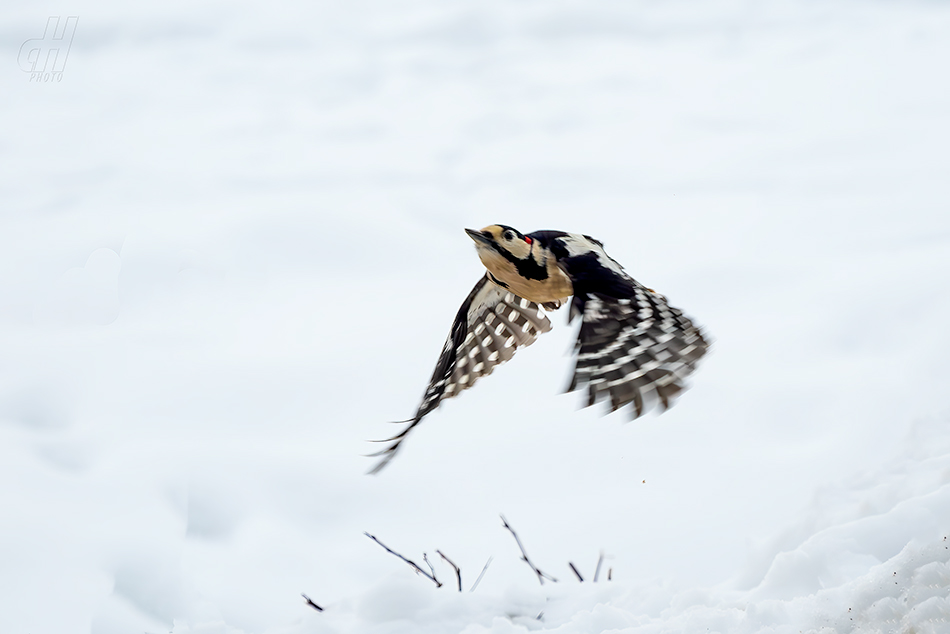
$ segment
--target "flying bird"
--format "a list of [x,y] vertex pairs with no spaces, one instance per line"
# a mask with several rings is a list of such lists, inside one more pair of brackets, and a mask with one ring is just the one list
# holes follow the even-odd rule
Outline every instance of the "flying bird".
[[576,364],[568,392],[587,386],[587,407],[608,398],[612,412],[629,404],[634,419],[656,403],[662,411],[669,407],[709,346],[700,329],[678,309],[669,305],[665,297],[637,282],[606,253],[601,242],[587,235],[545,230],[524,234],[506,225],[492,225],[480,230],[464,229],[474,242],[479,258],[487,270],[461,305],[418,410],[411,419],[399,422],[406,425],[397,435],[383,441],[389,446],[371,456],[381,458],[370,473],[380,472],[395,456],[409,432],[442,402],[469,388],[553,326],[545,314],[571,300],[568,322],[580,316],[581,324],[575,348]]

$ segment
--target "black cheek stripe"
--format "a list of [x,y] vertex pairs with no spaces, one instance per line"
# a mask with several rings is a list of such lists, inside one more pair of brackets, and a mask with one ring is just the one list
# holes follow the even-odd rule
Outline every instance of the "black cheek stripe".
[[514,265],[519,274],[526,279],[543,281],[549,278],[546,267],[536,262],[532,256],[523,260],[518,258],[499,245],[495,244],[494,247],[499,254]]

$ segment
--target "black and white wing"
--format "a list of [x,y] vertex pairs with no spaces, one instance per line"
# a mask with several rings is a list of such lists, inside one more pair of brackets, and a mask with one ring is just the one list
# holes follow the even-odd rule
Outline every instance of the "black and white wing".
[[669,305],[665,297],[636,284],[632,297],[620,299],[595,295],[589,296],[583,307],[582,322],[577,343],[577,361],[569,391],[588,386],[588,407],[609,396],[612,412],[632,402],[633,418],[637,418],[652,404],[658,402],[662,410],[668,409],[677,394],[686,388],[685,380],[695,369],[698,361],[706,353],[708,345],[701,331],[679,310]]
[[582,321],[576,346],[577,360],[569,391],[588,386],[587,407],[609,397],[612,411],[632,403],[633,418],[637,418],[653,404],[658,404],[663,411],[670,406],[675,396],[686,388],[685,380],[695,369],[698,362],[707,352],[708,344],[699,328],[678,309],[669,305],[665,297],[638,283],[604,252],[601,244],[589,237],[568,234],[558,238],[560,254],[558,262],[572,279],[575,293],[571,308],[571,317],[580,316]]
[[[398,434],[381,442],[390,443],[384,450],[370,455],[382,458],[369,473],[378,473],[393,458],[407,435],[425,416],[438,407],[442,400],[450,398],[473,386],[478,379],[489,374],[497,367],[510,359],[518,348],[527,346],[534,342],[538,335],[551,329],[552,325],[539,305],[515,295],[491,281],[486,275],[477,283],[461,306],[425,393],[414,417],[405,421],[406,427]],[[544,304],[547,309],[558,308],[559,303]]]

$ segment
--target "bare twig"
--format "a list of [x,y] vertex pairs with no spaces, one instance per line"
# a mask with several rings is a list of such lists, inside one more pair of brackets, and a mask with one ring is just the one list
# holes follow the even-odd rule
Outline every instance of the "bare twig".
[[493,559],[494,558],[490,556],[483,568],[481,572],[472,586],[469,592],[473,592],[483,577]]
[[462,592],[462,582],[460,568],[451,560],[438,549],[436,551],[455,571],[457,577],[458,585],[459,592]]
[[543,572],[530,561],[520,540],[515,532],[507,522],[503,515],[501,515],[504,526],[512,534],[522,553],[522,560],[526,562],[532,569],[538,577],[540,585],[543,585],[545,578],[557,583],[557,579]]
[[424,560],[430,568],[432,578],[435,579],[440,588],[442,584],[437,580],[436,573],[434,567],[427,557],[427,553],[424,553]]
[[612,580],[612,568],[609,568],[608,573],[608,578],[607,576],[608,581]]
[[596,568],[593,580],[595,582],[597,582],[601,568],[604,558],[604,551],[600,551],[599,557]]
[[324,609],[311,600],[305,593],[300,595],[305,599],[306,604],[314,609],[319,612],[322,612]]
[[583,582],[584,580],[582,576],[573,563],[569,562],[568,561],[569,566],[574,573],[577,577],[580,582]]
[[374,536],[365,531],[364,534],[378,544],[388,552],[399,558],[408,564],[419,574],[421,574],[434,582],[437,587],[441,587],[442,584],[433,576],[421,569],[417,564],[398,553],[390,549]]

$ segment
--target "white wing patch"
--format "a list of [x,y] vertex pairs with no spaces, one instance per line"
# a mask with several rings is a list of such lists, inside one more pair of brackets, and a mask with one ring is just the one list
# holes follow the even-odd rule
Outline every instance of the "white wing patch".
[[559,238],[560,242],[565,246],[568,252],[568,257],[573,257],[589,253],[595,253],[602,267],[622,277],[630,278],[621,265],[610,257],[603,248],[601,243],[587,236],[576,234],[568,234]]

